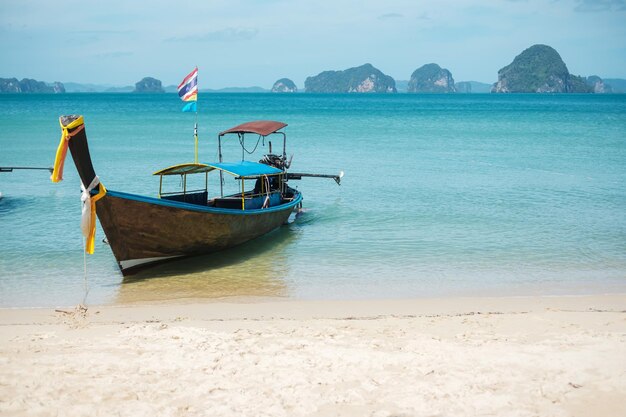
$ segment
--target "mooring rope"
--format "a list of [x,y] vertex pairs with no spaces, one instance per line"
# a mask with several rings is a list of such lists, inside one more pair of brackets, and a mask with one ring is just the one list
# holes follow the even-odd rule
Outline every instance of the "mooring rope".
[[[86,309],[86,301],[89,291],[88,279],[87,270],[87,256],[86,258],[87,252],[83,250],[84,266],[84,292],[83,299],[81,305],[85,307]],[[83,240],[85,244],[85,239],[83,236]]]

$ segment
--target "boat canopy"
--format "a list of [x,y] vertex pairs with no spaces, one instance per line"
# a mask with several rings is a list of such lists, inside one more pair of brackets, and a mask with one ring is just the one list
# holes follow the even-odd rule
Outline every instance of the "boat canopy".
[[219,134],[219,137],[229,133],[254,133],[258,134],[262,136],[266,136],[276,132],[286,126],[288,125],[282,122],[274,121],[263,120],[261,121],[255,121],[244,123],[224,131]]
[[153,175],[183,175],[190,174],[203,173],[211,171],[215,168],[206,164],[194,163],[186,163],[182,164],[176,165],[154,172]]
[[241,161],[239,162],[223,162],[209,163],[208,166],[212,168],[217,169],[238,177],[256,177],[264,175],[277,175],[283,173],[283,171],[274,167],[260,163],[248,161]]
[[206,164],[194,163],[188,163],[176,165],[154,172],[153,175],[181,175],[205,173],[215,170],[219,170],[238,177],[256,177],[264,175],[275,175],[282,174],[283,171],[274,167],[260,163],[248,161],[241,161],[239,162],[218,162]]

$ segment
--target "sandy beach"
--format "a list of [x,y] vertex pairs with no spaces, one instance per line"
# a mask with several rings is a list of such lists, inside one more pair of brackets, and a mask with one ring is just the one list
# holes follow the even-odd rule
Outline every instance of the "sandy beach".
[[626,416],[626,295],[574,297],[462,298],[364,301],[305,301],[217,302],[195,301],[153,305],[91,306],[86,309],[0,309],[0,415],[48,416],[52,415],[217,416]]

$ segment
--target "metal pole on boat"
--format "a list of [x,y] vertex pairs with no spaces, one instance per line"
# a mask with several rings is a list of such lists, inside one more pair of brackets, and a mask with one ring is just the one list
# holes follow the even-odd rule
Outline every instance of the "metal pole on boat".
[[[286,164],[286,135],[284,132],[280,132],[278,133],[282,133],[283,139],[283,163]],[[283,171],[287,170],[286,169],[286,165],[283,165]]]
[[[283,159],[282,157],[283,165],[283,173],[286,173],[287,168],[286,151],[286,135],[283,131],[278,133],[282,133],[283,139]],[[286,192],[285,175],[282,175],[282,181],[280,185],[281,187],[281,192],[284,193]]]
[[[218,147],[219,161],[221,164],[223,157],[222,158],[221,140],[222,135],[218,135]],[[222,198],[224,197],[223,186],[223,172],[224,171],[220,170],[220,194]]]
[[13,170],[47,170],[51,172],[52,173],[53,172],[53,168],[49,167],[0,167],[0,172],[13,172]]
[[241,178],[241,187],[242,205],[242,211],[245,210],[245,187],[244,180],[245,179]]
[[245,153],[244,155],[245,147],[245,133],[241,133],[243,134],[239,134],[240,140],[241,140],[242,156],[242,162],[245,158]]
[[197,125],[198,127],[197,120],[197,111],[196,114],[196,120],[194,125],[194,129],[195,149],[195,162],[197,165],[198,161],[198,134]]
[[194,130],[195,150],[195,162],[197,165],[198,161],[198,99],[196,94],[195,118]]

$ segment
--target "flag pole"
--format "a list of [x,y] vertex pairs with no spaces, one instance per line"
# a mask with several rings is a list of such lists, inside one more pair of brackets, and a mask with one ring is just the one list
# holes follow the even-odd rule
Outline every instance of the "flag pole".
[[195,122],[194,126],[194,130],[195,150],[195,162],[197,165],[198,161],[198,120],[197,101],[196,103]]
[[196,66],[192,72],[185,77],[178,87],[178,95],[186,103],[182,110],[184,112],[195,112],[194,135],[194,139],[195,143],[194,148],[194,158],[196,165],[198,162],[198,112],[197,108],[198,94],[197,75],[198,77],[198,67]]
[[[195,162],[197,165],[198,161],[198,102],[197,104],[198,98],[198,94],[196,94],[195,119],[194,130],[195,150]],[[197,69],[198,68],[196,64],[196,71]],[[199,89],[198,92],[199,94]]]

